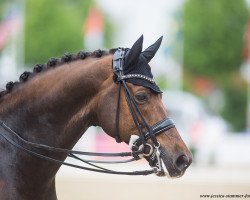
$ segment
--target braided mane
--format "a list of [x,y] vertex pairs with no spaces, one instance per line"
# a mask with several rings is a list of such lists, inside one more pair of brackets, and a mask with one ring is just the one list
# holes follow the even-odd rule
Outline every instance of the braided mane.
[[115,49],[111,49],[107,51],[101,50],[96,50],[92,52],[88,52],[80,51],[76,54],[66,53],[60,58],[50,58],[47,63],[43,64],[36,64],[34,67],[32,72],[28,71],[23,72],[19,77],[19,81],[14,81],[16,82],[11,81],[6,84],[6,89],[0,92],[0,98],[14,90],[16,88],[22,83],[26,82],[33,77],[38,74],[44,71],[46,71],[52,68],[57,67],[65,63],[69,63],[73,61],[79,60],[83,60],[89,57],[94,57],[99,58],[103,56],[103,55],[112,54],[118,49],[116,47]]

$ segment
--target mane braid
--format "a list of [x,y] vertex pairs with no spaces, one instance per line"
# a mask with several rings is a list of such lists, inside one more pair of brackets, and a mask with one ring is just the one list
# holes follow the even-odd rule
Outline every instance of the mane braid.
[[109,53],[113,54],[120,48],[113,48],[109,50]]
[[73,55],[69,53],[66,53],[62,56],[61,61],[63,63],[67,63],[71,61],[72,61],[73,57]]
[[41,72],[44,68],[45,67],[44,64],[36,64],[36,65],[33,69],[33,73],[37,73]]
[[33,72],[26,71],[21,74],[19,78],[19,83],[18,81],[14,82],[11,81],[6,84],[6,89],[1,91],[0,92],[0,98],[14,90],[19,84],[26,82],[37,74],[42,73],[42,72],[58,66],[62,65],[66,63],[69,63],[76,60],[81,60],[85,59],[89,57],[94,57],[99,58],[105,55],[111,54],[115,54],[113,53],[119,48],[114,48],[107,51],[98,49],[92,52],[79,51],[78,53],[74,54],[69,53],[65,53],[61,58],[50,58],[46,64],[36,64],[33,69]]
[[7,83],[6,86],[6,90],[7,92],[11,91],[14,86],[14,83],[11,81]]
[[59,59],[57,58],[50,58],[47,63],[47,67],[54,67],[59,63]]
[[21,82],[25,82],[28,78],[30,76],[31,72],[28,72],[26,71],[22,74],[21,75],[19,78],[20,83]]

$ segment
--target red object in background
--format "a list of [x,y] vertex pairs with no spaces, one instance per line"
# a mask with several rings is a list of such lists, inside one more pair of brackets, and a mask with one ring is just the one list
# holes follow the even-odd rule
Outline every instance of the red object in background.
[[103,28],[103,16],[101,11],[95,7],[91,7],[93,8],[90,8],[86,19],[85,25],[83,29],[84,32],[88,34],[97,34],[101,32],[102,32]]
[[243,59],[243,61],[246,61],[250,59],[250,18],[248,23],[247,23],[244,35],[244,43],[242,55]]
[[202,77],[195,77],[192,81],[193,88],[195,93],[202,96],[209,96],[215,89],[216,88],[214,83],[210,80],[208,78]]
[[129,150],[128,145],[122,142],[123,143],[118,143],[112,138],[104,133],[101,132],[101,133],[96,134],[95,151],[98,152],[125,152],[130,151],[130,148]]
[[13,30],[18,30],[19,24],[20,26],[20,20],[17,18],[9,18],[11,19],[7,19],[0,23],[0,50],[4,48],[10,37]]
[[103,47],[103,35],[104,21],[102,11],[95,7],[91,7],[93,8],[90,8],[84,25],[83,28],[84,44],[84,48],[90,51],[94,51],[95,50]]
[[[101,133],[96,134],[95,145],[94,151],[97,152],[107,153],[108,152],[113,153],[128,152],[132,151],[128,148],[128,145],[122,142],[123,143],[116,143],[115,139],[112,138],[103,132],[99,132]],[[128,159],[128,157],[108,157],[108,160],[124,160]],[[95,159],[100,160],[107,160],[107,157],[95,157]]]
[[202,123],[200,121],[196,121],[196,122],[192,124],[192,125],[188,131],[189,136],[190,134],[191,144],[196,146],[199,142],[201,138],[202,130]]

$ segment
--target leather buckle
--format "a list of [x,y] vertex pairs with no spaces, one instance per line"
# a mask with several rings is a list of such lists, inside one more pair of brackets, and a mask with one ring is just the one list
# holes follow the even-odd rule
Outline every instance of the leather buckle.
[[114,73],[119,76],[123,74],[120,72],[123,72],[124,59],[126,51],[120,48],[114,53],[113,58],[113,60],[112,64],[113,72]]

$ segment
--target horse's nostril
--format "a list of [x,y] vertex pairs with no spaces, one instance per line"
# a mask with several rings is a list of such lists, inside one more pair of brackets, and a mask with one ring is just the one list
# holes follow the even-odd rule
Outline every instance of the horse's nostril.
[[190,164],[190,162],[187,156],[183,155],[182,155],[178,157],[175,163],[175,167],[179,170],[182,171],[186,169]]

